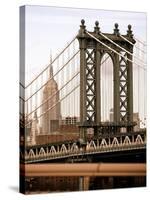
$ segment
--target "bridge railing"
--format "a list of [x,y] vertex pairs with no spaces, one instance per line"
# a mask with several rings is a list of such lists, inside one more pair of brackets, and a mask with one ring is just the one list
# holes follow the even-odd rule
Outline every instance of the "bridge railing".
[[21,165],[21,175],[24,176],[28,177],[49,176],[57,176],[61,177],[61,176],[65,177],[69,176],[78,176],[78,177],[82,176],[82,177],[86,176],[90,177],[91,176],[118,176],[146,176],[146,164],[144,163],[137,163],[139,164],[131,163],[122,163],[124,164],[118,163],[99,163],[101,164],[96,163],[92,163],[88,164],[89,163],[71,164],[62,164],[58,163],[60,164],[37,164]]
[[[122,138],[122,136],[119,137],[121,138],[116,137],[112,138],[106,138],[88,141],[85,148],[78,146],[75,142],[71,144],[63,144],[56,146],[48,146],[44,148],[45,147],[39,147],[31,149],[25,150],[25,162],[33,162],[45,160],[49,160],[67,157],[78,156],[82,156],[92,154],[98,154],[110,152],[123,151],[128,151],[139,149],[145,149],[146,147],[146,138],[142,138],[140,134],[136,135],[133,136],[135,137],[126,136]],[[22,158],[24,157],[22,152]]]

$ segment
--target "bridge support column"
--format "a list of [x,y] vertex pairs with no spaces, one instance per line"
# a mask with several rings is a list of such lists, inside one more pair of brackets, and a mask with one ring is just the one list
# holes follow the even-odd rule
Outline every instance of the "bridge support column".
[[[95,96],[96,94],[95,102],[96,100],[95,105],[95,112],[96,110],[95,117],[95,121],[97,125],[101,122],[101,105],[100,90],[101,92],[100,87],[101,89],[100,82],[101,84],[100,79],[101,75],[100,74],[100,55],[101,57],[99,49],[99,43],[97,43],[96,46],[95,61],[95,66],[96,64],[95,68],[96,72],[95,74],[96,78],[95,76],[96,81],[95,84],[96,92]],[[97,136],[98,136],[98,127],[96,126],[94,130],[94,135]]]
[[84,177],[84,191],[85,191],[89,190],[90,178],[91,177],[86,177],[88,176]]
[[84,177],[79,177],[79,191],[83,191],[84,189]]
[[84,22],[82,19],[82,23],[80,27],[80,34],[81,38],[79,39],[80,53],[80,123],[81,121],[79,129],[80,138],[86,141],[86,128],[83,126],[87,119],[86,118],[86,54],[85,52],[86,48],[85,31],[85,27]]
[[[116,53],[114,56],[115,57],[114,61],[115,59],[114,73],[113,71],[114,77],[114,121],[117,125],[120,121],[120,104],[119,89],[119,57]],[[118,129],[117,126],[115,131],[118,132]]]
[[90,177],[79,177],[79,191],[85,191],[89,190]]
[[[131,62],[128,61],[127,67],[128,81],[128,86],[127,84],[128,90],[128,97],[127,101],[128,105],[128,119],[127,119],[129,123],[132,123],[133,121],[133,71],[132,67],[133,67]],[[129,132],[133,131],[133,126],[129,126],[127,131]],[[132,60],[132,56],[128,54],[127,57],[129,60]]]
[[79,138],[83,140],[83,142],[86,142],[86,137],[87,139],[86,134],[87,132],[85,127],[80,127],[79,130]]
[[108,177],[108,183],[109,187],[108,185],[109,188],[113,188],[114,182],[114,177]]

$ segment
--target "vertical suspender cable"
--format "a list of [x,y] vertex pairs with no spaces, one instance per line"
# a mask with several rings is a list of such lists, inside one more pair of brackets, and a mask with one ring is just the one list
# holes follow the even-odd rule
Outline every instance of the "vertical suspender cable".
[[102,64],[101,67],[101,72],[102,70],[101,77],[101,84],[102,90],[101,94],[102,100],[101,104],[102,106],[102,112],[103,110],[102,114],[103,113],[102,119],[104,122],[104,80],[103,82],[104,78],[104,64]]
[[[64,112],[65,101],[63,100],[60,105],[61,109],[62,120],[63,120]],[[61,79],[62,83],[61,81],[61,88],[65,82],[65,74],[64,76],[65,72],[65,69],[62,70],[62,75]],[[60,99],[63,98],[64,94],[64,89],[62,89],[59,94],[59,97]],[[63,52],[62,57],[62,66],[64,66],[65,61],[64,54]],[[62,124],[62,122],[59,123]]]
[[[138,108],[139,118],[141,118],[140,107],[140,76],[139,78],[140,73],[140,69],[138,65],[137,66],[137,73],[138,71],[137,80],[137,84],[138,98]],[[139,56],[139,51],[137,48],[137,56]],[[139,42],[137,45],[139,46]]]
[[[32,97],[30,100],[30,113],[32,110]],[[32,94],[32,84],[30,87],[30,94]],[[31,117],[32,117],[32,116],[31,115]],[[31,120],[32,120],[32,119],[31,118]]]
[[[106,82],[106,119],[107,121],[108,113],[108,95],[109,97],[108,90],[108,72],[107,63],[105,63],[105,67],[106,79],[105,78]],[[105,55],[106,57],[106,54]]]
[[[45,105],[41,106],[39,115],[43,114],[41,113],[45,111],[42,111],[45,109],[43,108],[44,106]],[[40,96],[41,102],[43,102],[43,88]],[[43,74],[41,74],[41,84],[39,85],[42,85],[43,81]],[[42,121],[42,126],[43,126],[43,119]],[[42,116],[42,118],[43,118],[43,117]],[[43,127],[42,127],[42,128],[43,128]]]
[[105,71],[105,87],[104,91],[105,95],[105,104],[104,108],[105,112],[105,122],[107,118],[107,92],[108,94],[107,86],[107,82],[106,69],[107,65],[106,67],[106,62],[105,65],[105,69],[104,67]]

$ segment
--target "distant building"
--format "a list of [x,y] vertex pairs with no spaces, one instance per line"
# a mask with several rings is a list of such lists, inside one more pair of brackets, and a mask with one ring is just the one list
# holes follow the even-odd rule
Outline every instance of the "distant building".
[[38,136],[40,132],[40,128],[39,125],[36,111],[35,111],[33,120],[31,126],[30,138],[29,145],[36,145],[36,140],[37,134]]
[[134,126],[134,131],[140,131],[140,122],[139,113],[133,113],[133,121],[136,122],[136,123],[138,125]]
[[[134,126],[134,131],[140,131],[140,122],[139,113],[133,113],[133,122],[136,122],[136,126]],[[110,122],[113,122],[114,118],[113,108],[110,109],[109,118]],[[122,128],[122,132],[125,132],[126,129],[124,128]]]
[[[140,129],[140,122],[139,113],[133,113],[133,122],[136,122],[136,125],[134,127],[134,131],[139,131]],[[111,110],[110,108],[109,121],[112,122],[113,122],[114,118],[113,107]],[[127,130],[124,128],[123,127],[121,131],[124,132]]]
[[112,107],[110,110],[110,114],[109,118],[111,119],[109,119],[111,123],[112,122],[114,121],[114,111]]
[[[59,99],[59,94],[58,85],[53,76],[53,67],[52,65],[50,66],[49,79],[45,87],[44,86],[43,95],[42,103],[43,103],[42,109],[42,113],[44,113],[42,119],[42,134],[50,134],[53,132],[57,131],[57,130],[59,127],[59,122],[61,118],[61,111]],[[52,60],[52,58],[50,61],[51,64]]]
[[69,117],[64,117],[66,118],[61,120],[61,125],[72,125],[70,124],[75,125],[76,125],[79,119],[79,118],[75,116],[73,117],[67,116]]
[[31,136],[32,138],[31,134],[33,134],[31,132],[32,128],[31,130],[32,126],[32,120],[26,116],[25,117],[25,124],[27,124],[27,126],[25,126],[23,133],[24,134],[25,144],[25,145],[29,146],[27,145],[31,145]]

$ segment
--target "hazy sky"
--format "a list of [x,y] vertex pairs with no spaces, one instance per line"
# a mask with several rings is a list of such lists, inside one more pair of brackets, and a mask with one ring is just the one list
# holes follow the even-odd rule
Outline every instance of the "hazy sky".
[[96,20],[100,21],[99,22],[100,26],[102,32],[107,32],[112,33],[114,28],[114,23],[118,22],[120,31],[123,34],[125,34],[127,29],[127,25],[131,23],[134,34],[144,41],[146,41],[146,14],[137,12],[130,12],[98,10],[81,9],[69,8],[62,8],[43,6],[26,6],[26,76],[26,81],[29,82],[49,63],[50,53],[52,49],[53,57],[54,58],[56,54],[60,52],[64,47],[78,32],[81,19],[85,19],[85,25],[87,26],[87,30],[92,31]]

